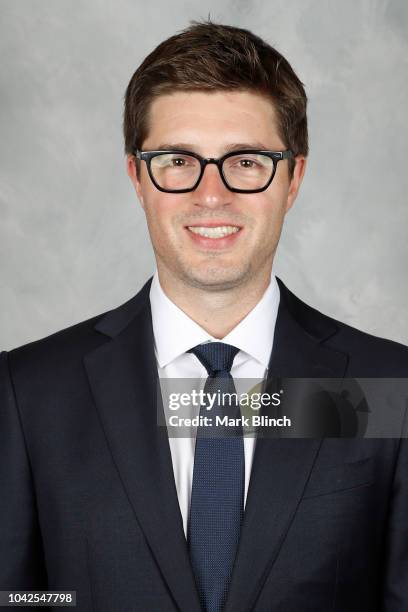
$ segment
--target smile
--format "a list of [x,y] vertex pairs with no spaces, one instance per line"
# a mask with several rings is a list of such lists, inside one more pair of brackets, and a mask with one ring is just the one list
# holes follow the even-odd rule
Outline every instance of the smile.
[[228,225],[228,226],[205,227],[197,226],[188,226],[188,230],[195,234],[199,235],[206,238],[218,239],[239,232],[240,228],[236,226],[232,226]]

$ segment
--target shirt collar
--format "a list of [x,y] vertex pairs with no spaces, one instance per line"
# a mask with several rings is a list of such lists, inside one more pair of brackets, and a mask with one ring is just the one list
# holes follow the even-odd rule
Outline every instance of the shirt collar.
[[[213,337],[194,321],[168,298],[161,287],[156,269],[153,278],[150,290],[150,299],[156,355],[159,367],[163,367],[191,348],[204,342],[220,340]],[[275,276],[272,274],[270,283],[261,299],[239,324],[228,333],[221,341],[235,346],[260,362],[267,368],[269,363],[272,346],[280,296],[279,288]]]

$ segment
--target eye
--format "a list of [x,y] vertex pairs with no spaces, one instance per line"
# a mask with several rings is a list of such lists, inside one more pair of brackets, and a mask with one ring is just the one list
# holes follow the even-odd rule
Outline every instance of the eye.
[[273,161],[268,157],[262,154],[254,152],[253,154],[238,154],[227,159],[226,163],[228,167],[232,170],[237,171],[248,171],[250,170],[255,171],[259,171],[267,169],[269,170]]
[[182,167],[186,165],[187,164],[187,160],[184,158],[180,157],[176,157],[171,160],[174,166],[178,167]]
[[171,168],[176,168],[180,169],[194,167],[197,165],[197,160],[194,158],[187,156],[188,155],[173,154],[169,160],[169,164]]
[[238,156],[236,157],[231,157],[228,165],[232,168],[239,170],[253,170],[260,167],[259,162],[253,158],[247,157]]
[[241,167],[248,168],[253,168],[256,163],[254,160],[250,159],[241,159],[240,161],[239,159],[239,164]]

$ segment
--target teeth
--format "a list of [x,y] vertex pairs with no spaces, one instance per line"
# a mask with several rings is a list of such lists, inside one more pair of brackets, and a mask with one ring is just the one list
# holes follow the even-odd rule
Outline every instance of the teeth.
[[240,228],[235,226],[219,226],[217,227],[188,227],[189,230],[194,233],[209,238],[219,238],[238,232]]

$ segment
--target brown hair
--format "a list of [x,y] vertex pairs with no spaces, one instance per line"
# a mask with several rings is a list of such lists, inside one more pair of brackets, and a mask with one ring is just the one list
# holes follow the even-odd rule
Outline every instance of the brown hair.
[[[308,139],[306,110],[307,99],[303,85],[288,62],[276,49],[248,30],[208,21],[201,22],[192,21],[190,26],[160,43],[143,61],[131,78],[125,94],[124,117],[123,125],[126,154],[132,154],[135,148],[141,149],[149,129],[149,111],[152,101],[161,94],[183,91],[249,90],[265,95],[273,102],[278,124],[279,134],[286,147],[291,149],[295,155],[308,153]],[[293,173],[294,161],[289,159],[289,173]]]

